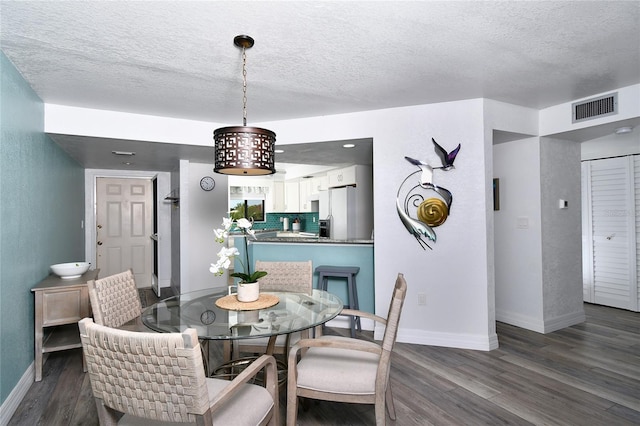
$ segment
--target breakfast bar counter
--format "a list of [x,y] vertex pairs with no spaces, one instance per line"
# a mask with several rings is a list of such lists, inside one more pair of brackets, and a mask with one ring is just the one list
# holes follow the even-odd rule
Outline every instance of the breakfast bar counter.
[[372,245],[374,240],[362,239],[334,239],[323,237],[281,237],[275,236],[277,237],[261,237],[252,243],[279,243],[312,244],[367,244]]
[[[311,260],[314,268],[321,265],[360,267],[357,276],[357,287],[359,298],[359,308],[364,311],[373,313],[375,308],[374,299],[374,247],[373,240],[337,240],[328,238],[308,237],[277,237],[275,231],[273,233],[258,235],[256,240],[249,238],[248,243],[249,255],[253,264],[256,260],[265,261],[306,261]],[[345,280],[331,279],[328,285],[328,290],[343,300],[348,300]],[[236,237],[234,245],[240,252],[239,259],[245,259],[243,237]],[[314,288],[318,288],[318,273],[313,276]],[[242,269],[242,265],[236,265],[237,269]]]

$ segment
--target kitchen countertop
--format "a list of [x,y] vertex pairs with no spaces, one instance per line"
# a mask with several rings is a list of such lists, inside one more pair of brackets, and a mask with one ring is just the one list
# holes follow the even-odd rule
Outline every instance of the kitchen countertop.
[[265,237],[251,242],[253,243],[292,243],[311,244],[309,243],[318,244],[373,244],[373,240],[363,239],[351,239],[347,240],[341,239],[334,239],[322,237]]
[[[280,229],[267,229],[263,230],[255,230],[256,240],[250,239],[251,243],[286,243],[319,244],[373,244],[373,239],[350,239],[346,240],[342,239],[334,239],[323,237],[319,237],[315,234],[307,233],[303,232],[283,231]],[[244,235],[238,231],[230,233],[230,236],[238,237]]]

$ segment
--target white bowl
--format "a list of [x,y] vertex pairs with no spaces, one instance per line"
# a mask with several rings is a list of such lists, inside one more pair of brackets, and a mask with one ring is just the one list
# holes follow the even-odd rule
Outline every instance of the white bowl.
[[55,264],[50,266],[51,270],[57,275],[63,279],[71,279],[80,277],[83,274],[89,269],[90,263],[86,262],[72,262],[68,263]]

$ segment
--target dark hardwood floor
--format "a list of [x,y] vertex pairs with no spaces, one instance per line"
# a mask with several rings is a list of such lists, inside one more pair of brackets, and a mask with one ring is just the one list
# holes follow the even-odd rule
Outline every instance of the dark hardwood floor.
[[[584,304],[588,320],[584,323],[545,335],[498,323],[499,349],[488,352],[397,343],[394,351],[391,375],[398,425],[636,425],[640,424],[640,314],[596,305]],[[33,384],[9,424],[14,425],[98,425],[88,377],[82,371],[81,350],[71,350],[51,354],[45,364],[42,381]],[[300,425],[375,425],[373,406],[310,401],[305,410],[301,409],[298,417]],[[285,420],[285,392],[281,396],[281,422]],[[327,333],[343,333],[347,330],[327,329]],[[371,333],[364,331],[361,337],[371,339]]]

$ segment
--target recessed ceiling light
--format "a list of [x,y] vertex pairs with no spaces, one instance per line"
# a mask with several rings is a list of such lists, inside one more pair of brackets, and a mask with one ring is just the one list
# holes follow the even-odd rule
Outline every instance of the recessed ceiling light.
[[280,149],[277,149],[273,152],[278,153],[284,153],[284,150]]
[[631,133],[633,129],[633,127],[629,126],[623,126],[625,127],[620,127],[615,129],[615,134],[619,134],[618,135],[622,134]]
[[344,144],[343,147],[346,148],[354,148],[355,146],[355,144],[349,143],[348,144]]
[[121,163],[128,166],[134,164],[131,162],[123,162]]
[[135,152],[121,151],[112,151],[112,154],[116,155],[127,156],[132,156],[136,154]]

